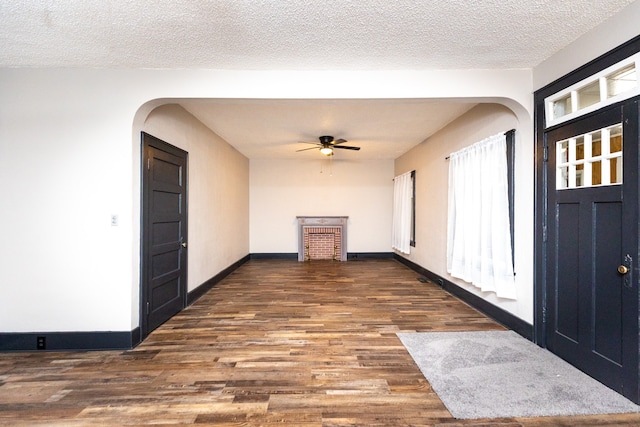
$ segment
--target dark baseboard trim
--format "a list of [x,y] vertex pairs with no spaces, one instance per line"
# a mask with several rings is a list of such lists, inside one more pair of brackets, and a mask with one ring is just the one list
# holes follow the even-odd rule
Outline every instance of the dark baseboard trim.
[[192,304],[212,288],[223,279],[234,271],[250,259],[250,255],[247,255],[242,258],[211,278],[206,281],[192,291],[188,292],[187,297],[187,306]]
[[391,252],[355,252],[351,253],[351,252],[347,254],[347,260],[359,260],[364,259],[362,260],[371,259],[389,259],[394,257],[394,254]]
[[532,325],[470,292],[434,273],[395,253],[393,258],[442,287],[446,291],[455,296],[472,307],[506,327],[516,332],[528,340],[533,341],[533,325]]
[[272,259],[289,260],[298,260],[298,253],[250,253],[250,260]]
[[[140,327],[131,331],[115,332],[51,332],[9,333],[0,333],[0,351],[77,351],[100,350],[124,350],[131,349],[140,342]],[[44,349],[37,346],[42,341]]]
[[[132,331],[120,332],[40,332],[18,333],[0,333],[0,352],[17,351],[76,351],[99,350],[130,350],[141,342],[141,332],[139,326]],[[190,305],[224,278],[244,263],[250,259],[249,255],[247,255],[198,287],[187,294],[187,303]],[[44,339],[44,349],[40,349],[37,344]]]
[[[347,260],[368,259],[386,259],[393,258],[393,252],[351,252],[347,254]],[[250,253],[250,259],[255,260],[253,259],[259,260],[263,259],[298,260],[298,253]]]

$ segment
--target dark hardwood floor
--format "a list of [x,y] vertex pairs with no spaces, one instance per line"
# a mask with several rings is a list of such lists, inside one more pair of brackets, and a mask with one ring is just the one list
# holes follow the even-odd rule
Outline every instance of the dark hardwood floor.
[[239,426],[588,426],[640,425],[639,414],[517,419],[453,420],[396,336],[399,331],[464,331],[504,329],[431,283],[419,283],[416,273],[394,260],[301,263],[287,260],[252,260],[242,266],[188,308],[157,329],[138,347],[129,351],[84,352],[37,352],[0,354],[0,425],[90,425],[201,424]]

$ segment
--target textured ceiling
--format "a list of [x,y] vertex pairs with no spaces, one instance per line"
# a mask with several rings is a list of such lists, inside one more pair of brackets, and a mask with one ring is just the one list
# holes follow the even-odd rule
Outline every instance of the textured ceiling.
[[[0,0],[0,67],[158,68],[167,69],[187,68],[265,70],[387,70],[532,68],[634,0],[192,0]],[[211,101],[182,104],[204,123],[250,158],[287,156],[300,147],[295,141],[315,139],[325,132],[363,146],[360,152],[341,151],[339,155],[363,158],[394,158],[425,139],[473,105],[462,103],[391,101]]]
[[0,66],[23,67],[211,68],[222,69],[372,69],[528,68],[536,65],[632,1],[627,0],[343,0],[66,0],[1,0],[0,5]]

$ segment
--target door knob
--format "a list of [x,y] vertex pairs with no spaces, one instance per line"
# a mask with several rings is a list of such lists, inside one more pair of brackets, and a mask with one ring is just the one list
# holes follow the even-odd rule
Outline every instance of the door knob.
[[[181,245],[184,249],[185,248],[187,247],[187,243],[186,242],[182,242]],[[620,267],[618,269],[620,272]]]
[[629,272],[629,268],[627,266],[621,265],[619,266],[618,266],[617,270],[620,274],[624,275],[628,273]]

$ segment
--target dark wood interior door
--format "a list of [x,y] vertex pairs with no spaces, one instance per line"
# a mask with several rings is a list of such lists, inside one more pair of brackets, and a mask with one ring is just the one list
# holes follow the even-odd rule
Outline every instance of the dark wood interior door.
[[143,337],[184,308],[186,304],[187,250],[187,153],[143,132],[142,137],[143,154],[142,159],[142,258],[141,322]]
[[549,349],[578,368],[634,401],[638,401],[638,146],[638,103],[634,100],[607,109],[545,133],[548,154],[547,171],[547,191],[548,199],[546,215],[547,232],[546,303],[546,344]]

